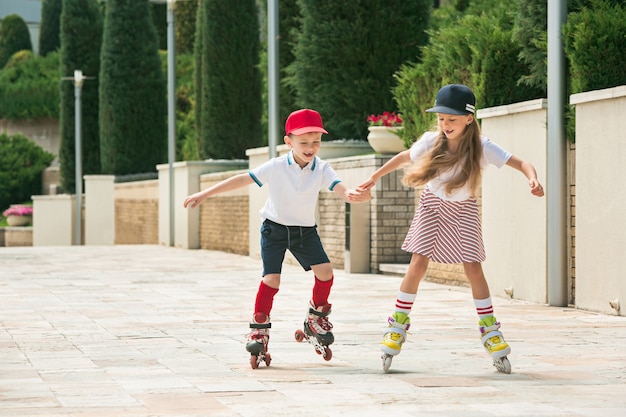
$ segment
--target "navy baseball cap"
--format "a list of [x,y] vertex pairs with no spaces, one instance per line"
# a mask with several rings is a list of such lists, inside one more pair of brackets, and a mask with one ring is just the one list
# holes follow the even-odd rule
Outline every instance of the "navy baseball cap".
[[464,85],[458,84],[451,84],[443,87],[438,92],[436,97],[435,106],[426,110],[427,112],[461,115],[474,114],[476,101],[475,96],[471,89]]

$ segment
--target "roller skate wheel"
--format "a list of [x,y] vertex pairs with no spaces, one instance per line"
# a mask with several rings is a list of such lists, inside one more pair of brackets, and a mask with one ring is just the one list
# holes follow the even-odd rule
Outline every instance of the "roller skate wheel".
[[332,358],[332,350],[328,347],[324,347],[323,357],[325,361],[330,361]]
[[384,354],[383,353],[382,360],[383,366],[383,370],[386,374],[388,372],[391,366],[393,357],[392,355]]
[[497,370],[502,373],[509,374],[511,373],[511,366],[510,362],[506,356],[501,358],[496,359],[495,358],[493,363]]
[[264,360],[267,367],[269,367],[271,362],[271,355],[268,353],[265,354],[265,358]]
[[305,333],[301,330],[299,329],[295,331],[294,337],[297,342],[300,343],[305,339]]
[[259,364],[259,361],[258,356],[254,355],[251,355],[250,358],[250,364],[252,369],[257,369]]

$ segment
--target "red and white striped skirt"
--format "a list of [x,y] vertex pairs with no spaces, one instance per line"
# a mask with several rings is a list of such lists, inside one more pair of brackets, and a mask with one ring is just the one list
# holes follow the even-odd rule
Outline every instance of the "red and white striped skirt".
[[438,263],[450,264],[474,262],[483,262],[486,258],[484,248],[480,218],[477,201],[473,198],[461,201],[451,201],[443,200],[425,188],[421,195],[419,205],[402,247],[404,251],[421,254]]

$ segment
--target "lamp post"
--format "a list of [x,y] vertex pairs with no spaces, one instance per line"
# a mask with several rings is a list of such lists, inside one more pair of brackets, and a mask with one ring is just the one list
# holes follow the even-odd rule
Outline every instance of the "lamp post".
[[75,108],[75,188],[76,196],[74,236],[73,242],[77,245],[82,245],[82,121],[81,116],[82,112],[81,97],[82,87],[85,79],[92,79],[95,77],[88,77],[84,76],[81,70],[74,70],[74,77],[62,77],[62,80],[71,80],[74,82]]
[[278,141],[279,98],[279,42],[278,21],[279,15],[278,4],[278,0],[268,0],[267,4],[268,26],[268,136],[269,154],[270,158],[276,157],[276,148]]
[[167,40],[168,62],[167,68],[168,86],[168,155],[169,177],[169,246],[174,246],[175,242],[175,233],[174,214],[175,206],[174,202],[175,198],[174,190],[174,173],[173,164],[175,160],[176,125],[175,102],[175,85],[176,81],[175,76],[175,8],[176,0],[167,0]]
[[167,23],[167,70],[168,112],[168,165],[169,187],[169,234],[169,246],[174,246],[175,242],[175,226],[174,219],[175,203],[174,172],[173,165],[175,161],[176,126],[175,97],[176,86],[175,61],[176,57],[175,50],[175,10],[176,0],[149,0],[153,3],[167,3],[167,13],[166,17]]

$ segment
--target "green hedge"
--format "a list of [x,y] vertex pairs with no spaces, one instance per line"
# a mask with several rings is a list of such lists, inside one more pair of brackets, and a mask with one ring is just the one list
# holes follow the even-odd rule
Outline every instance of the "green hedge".
[[58,51],[50,53],[45,57],[38,56],[27,50],[23,50],[13,55],[5,67],[0,72],[0,118],[15,120],[30,119],[45,117],[59,118],[59,90],[60,76]]

